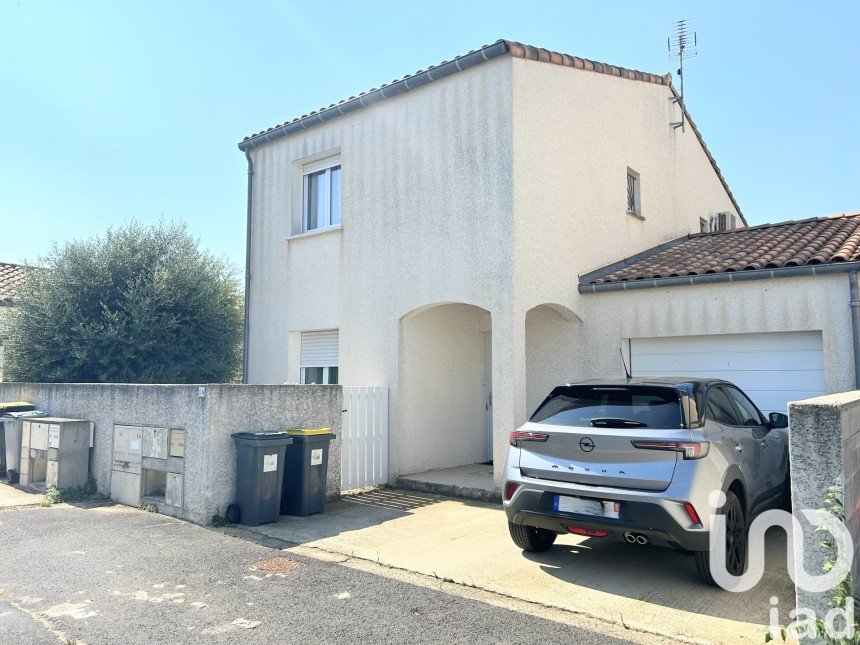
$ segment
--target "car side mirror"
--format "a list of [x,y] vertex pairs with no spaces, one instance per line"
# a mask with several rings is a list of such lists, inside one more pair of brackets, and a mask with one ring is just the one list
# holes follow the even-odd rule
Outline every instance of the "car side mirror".
[[788,428],[788,422],[789,420],[787,415],[782,413],[774,412],[769,413],[769,419],[770,427],[776,429],[784,428]]

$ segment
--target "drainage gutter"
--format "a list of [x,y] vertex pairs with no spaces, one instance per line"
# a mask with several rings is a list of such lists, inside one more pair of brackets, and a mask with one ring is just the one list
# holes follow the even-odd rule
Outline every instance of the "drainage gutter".
[[855,376],[855,389],[860,389],[860,288],[858,285],[858,274],[856,271],[849,274],[850,296],[850,301],[853,345]]
[[247,224],[246,235],[246,247],[244,293],[243,361],[242,382],[248,384],[249,348],[249,314],[250,310],[251,254],[252,212],[253,163],[249,150],[245,149],[245,156],[248,164],[247,175],[247,207],[246,220]]
[[582,294],[621,291],[629,291],[641,289],[708,284],[739,282],[754,280],[790,277],[823,275],[847,273],[854,274],[860,270],[860,262],[841,262],[827,264],[809,265],[719,273],[632,280],[592,284],[579,284],[578,291]]

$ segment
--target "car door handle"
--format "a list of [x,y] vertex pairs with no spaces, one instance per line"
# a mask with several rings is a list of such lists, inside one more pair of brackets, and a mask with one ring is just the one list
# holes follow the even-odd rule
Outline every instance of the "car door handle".
[[735,443],[734,448],[738,453],[742,453],[744,449],[744,447],[740,444],[736,444]]

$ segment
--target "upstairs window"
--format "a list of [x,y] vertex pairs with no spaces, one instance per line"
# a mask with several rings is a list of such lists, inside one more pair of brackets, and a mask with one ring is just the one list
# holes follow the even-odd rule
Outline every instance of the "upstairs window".
[[627,213],[642,217],[640,190],[640,175],[629,168],[627,170]]
[[339,157],[307,165],[303,169],[303,203],[302,232],[306,232],[338,226],[341,222],[341,166]]

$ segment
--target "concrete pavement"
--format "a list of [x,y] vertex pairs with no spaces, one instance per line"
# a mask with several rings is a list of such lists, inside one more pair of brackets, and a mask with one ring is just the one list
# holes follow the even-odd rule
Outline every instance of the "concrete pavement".
[[17,486],[12,486],[6,483],[0,482],[0,509],[5,509],[26,506],[38,506],[41,502],[43,495],[34,493]]
[[293,643],[415,642],[420,643],[590,643],[659,642],[632,631],[628,641],[625,629],[434,579],[325,553],[300,547],[285,552],[167,517],[121,506],[81,507],[58,505],[51,508],[24,508],[0,512],[0,632],[4,645],[55,643]]
[[329,504],[325,514],[303,518],[284,518],[278,523],[254,528],[259,534],[331,553],[341,554],[478,588],[487,591],[604,620],[641,631],[716,643],[761,642],[771,607],[770,596],[779,597],[782,623],[790,622],[786,613],[793,608],[794,588],[787,573],[784,536],[773,530],[768,537],[766,574],[760,583],[747,593],[737,594],[706,586],[698,578],[693,559],[662,548],[567,536],[560,537],[555,546],[545,554],[524,554],[510,540],[502,507],[398,490],[382,489]]

